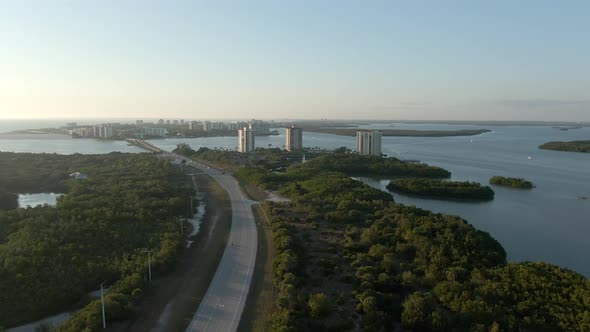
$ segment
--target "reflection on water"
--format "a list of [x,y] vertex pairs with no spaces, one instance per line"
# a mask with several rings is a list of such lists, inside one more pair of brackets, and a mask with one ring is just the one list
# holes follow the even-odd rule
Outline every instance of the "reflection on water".
[[27,206],[34,207],[46,204],[51,206],[55,206],[57,202],[57,198],[64,194],[58,193],[37,193],[33,194],[18,194],[18,204],[19,208],[26,208]]

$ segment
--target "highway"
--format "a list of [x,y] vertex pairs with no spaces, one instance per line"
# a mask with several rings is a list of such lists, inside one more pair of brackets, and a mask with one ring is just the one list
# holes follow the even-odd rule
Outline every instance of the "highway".
[[[186,159],[186,164],[195,167],[216,180],[229,195],[232,209],[232,224],[227,246],[208,290],[186,330],[187,331],[213,331],[217,332],[225,331],[232,332],[237,330],[250,287],[256,257],[257,243],[257,234],[255,222],[251,207],[253,203],[243,195],[236,179],[233,176]],[[179,155],[173,155],[178,159],[185,159]]]

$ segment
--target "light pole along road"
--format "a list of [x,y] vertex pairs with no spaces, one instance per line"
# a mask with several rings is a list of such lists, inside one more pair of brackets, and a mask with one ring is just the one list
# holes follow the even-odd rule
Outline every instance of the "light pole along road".
[[[236,179],[232,176],[199,164],[187,159],[187,164],[199,169],[216,180],[229,195],[232,211],[232,223],[228,242],[219,265],[206,293],[196,312],[185,331],[191,331],[232,332],[237,330],[250,287],[255,263],[257,247],[257,232],[254,218],[251,207],[253,203],[244,196]],[[177,155],[177,159],[184,159],[184,157]]]

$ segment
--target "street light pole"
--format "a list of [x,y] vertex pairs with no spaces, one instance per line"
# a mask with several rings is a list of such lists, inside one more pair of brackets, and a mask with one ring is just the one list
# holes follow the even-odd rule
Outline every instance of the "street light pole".
[[104,292],[104,288],[102,282],[100,286],[101,287],[100,291],[101,297],[102,318],[102,321],[103,329],[106,329],[106,318],[105,311]]
[[181,235],[184,236],[183,222],[181,217],[178,217],[179,223],[180,225]]
[[151,254],[152,250],[147,250],[148,254],[148,272],[149,280],[151,283],[152,279],[152,275],[151,262]]

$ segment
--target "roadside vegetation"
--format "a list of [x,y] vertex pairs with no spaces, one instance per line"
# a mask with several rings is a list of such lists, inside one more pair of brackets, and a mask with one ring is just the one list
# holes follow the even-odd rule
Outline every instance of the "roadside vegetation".
[[[107,319],[111,322],[131,318],[147,286],[147,249],[152,250],[152,269],[155,276],[171,269],[183,245],[176,217],[188,215],[191,188],[187,178],[167,161],[145,154],[69,155],[0,153],[1,176],[0,190],[15,192],[37,192],[43,190],[57,190],[66,194],[58,199],[56,207],[43,206],[31,208],[0,211],[0,326],[12,326],[83,305],[83,309],[56,330],[69,331],[96,330],[100,325],[100,304],[97,300],[89,302],[88,293],[97,289],[101,283],[111,287],[106,295]],[[77,171],[87,174],[89,178],[81,180],[69,179],[68,174]]]
[[534,188],[534,187],[533,183],[529,181],[522,178],[505,177],[499,176],[494,176],[490,178],[489,183],[495,185],[506,186],[514,188],[525,189],[530,189]]
[[508,263],[503,247],[487,233],[476,229],[461,218],[396,204],[390,195],[351,179],[344,167],[337,171],[338,159],[357,158],[332,154],[318,167],[311,161],[305,164],[293,164],[280,173],[252,163],[242,167],[234,174],[243,181],[273,190],[288,198],[289,202],[265,202],[263,207],[270,219],[275,253],[273,272],[277,296],[268,330],[277,331],[492,331],[587,331],[590,327],[590,281],[577,273],[544,263]]
[[570,141],[568,142],[558,141],[548,142],[538,147],[541,149],[554,150],[558,151],[579,152],[586,153],[590,153],[590,140],[585,140],[583,141]]
[[387,189],[391,191],[418,196],[435,198],[440,199],[480,200],[492,200],[494,197],[494,191],[488,186],[483,186],[479,183],[473,182],[438,180],[417,178],[415,179],[399,179],[393,180],[387,185]]

